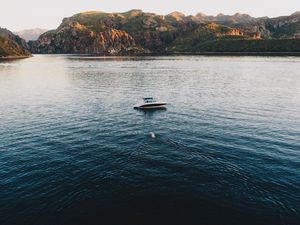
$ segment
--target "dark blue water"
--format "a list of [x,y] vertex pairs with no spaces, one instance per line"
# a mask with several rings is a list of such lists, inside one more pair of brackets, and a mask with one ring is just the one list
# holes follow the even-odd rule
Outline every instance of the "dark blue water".
[[[300,224],[300,58],[262,57],[199,57],[91,58],[68,56],[36,56],[27,60],[0,62],[0,224],[10,225],[17,224],[43,225],[112,224]],[[144,96],[153,96],[170,103],[167,110],[145,112],[133,110],[132,106]],[[150,132],[155,132],[156,138],[151,137]]]

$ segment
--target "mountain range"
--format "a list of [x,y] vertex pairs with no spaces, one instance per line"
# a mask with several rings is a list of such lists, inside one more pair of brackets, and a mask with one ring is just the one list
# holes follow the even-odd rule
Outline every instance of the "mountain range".
[[[13,41],[21,45],[25,50],[29,50],[33,53],[54,54],[90,54],[113,55],[159,54],[186,53],[221,52],[253,52],[257,53],[266,52],[300,52],[300,11],[291,15],[274,18],[263,17],[259,18],[251,17],[250,15],[237,13],[233,15],[227,15],[219,14],[215,16],[208,16],[202,13],[187,16],[179,12],[174,12],[167,15],[158,15],[154,13],[148,13],[136,9],[121,13],[107,13],[98,11],[86,12],[80,13],[64,19],[57,29],[48,31],[40,35],[37,40],[27,42],[21,41],[19,36],[12,37]],[[20,44],[13,39],[18,39]]]
[[33,41],[37,40],[39,36],[47,31],[46,29],[36,28],[32,29],[27,29],[15,32],[12,32],[16,35],[17,35],[22,38],[26,41],[28,42],[29,41]]

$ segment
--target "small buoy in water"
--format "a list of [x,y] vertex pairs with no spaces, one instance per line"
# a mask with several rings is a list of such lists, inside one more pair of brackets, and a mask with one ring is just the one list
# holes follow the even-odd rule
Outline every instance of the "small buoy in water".
[[151,138],[155,138],[156,137],[154,133],[152,132],[150,132],[150,134]]

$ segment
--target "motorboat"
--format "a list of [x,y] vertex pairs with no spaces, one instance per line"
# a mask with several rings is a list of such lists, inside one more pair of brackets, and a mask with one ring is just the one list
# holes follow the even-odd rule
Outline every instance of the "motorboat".
[[166,108],[167,103],[165,102],[161,102],[157,101],[152,97],[145,97],[144,99],[143,97],[143,102],[139,104],[134,105],[134,109],[161,109]]

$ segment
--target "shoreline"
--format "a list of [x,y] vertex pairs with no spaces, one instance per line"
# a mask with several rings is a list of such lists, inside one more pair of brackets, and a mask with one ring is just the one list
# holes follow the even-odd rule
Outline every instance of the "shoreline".
[[[196,55],[205,56],[275,56],[273,57],[280,56],[300,56],[300,52],[167,52],[163,53],[157,53],[135,54],[114,54],[116,55],[110,54],[95,54],[91,53],[91,54],[69,53],[50,53],[52,54],[47,53],[43,54],[44,53],[33,53],[33,55],[65,55],[84,56],[88,56],[95,57],[99,56],[108,57],[126,57],[153,56],[181,56],[179,55],[186,56],[198,56]],[[26,57],[19,57],[15,59],[21,58],[25,58],[32,57],[34,56],[30,56]],[[6,58],[9,59],[14,59],[15,57],[11,58]],[[0,59],[2,59],[1,56]]]
[[33,57],[33,55],[28,55],[30,56],[7,56],[3,57],[5,56],[0,56],[0,61],[8,60],[12,60],[23,59]]
[[293,56],[298,57],[300,56],[300,52],[166,52],[164,53],[158,53],[136,54],[127,54],[129,55],[123,54],[118,55],[104,54],[91,54],[63,53],[65,54],[59,53],[44,54],[40,53],[32,53],[32,55],[26,56],[5,56],[7,57],[0,56],[0,61],[16,60],[30,58],[35,56],[33,55],[68,55],[79,56],[102,57],[100,56],[107,57],[127,57],[160,56],[271,56],[276,57],[287,56]]
[[212,56],[300,56],[300,52],[174,52],[170,54],[173,55],[195,55]]

